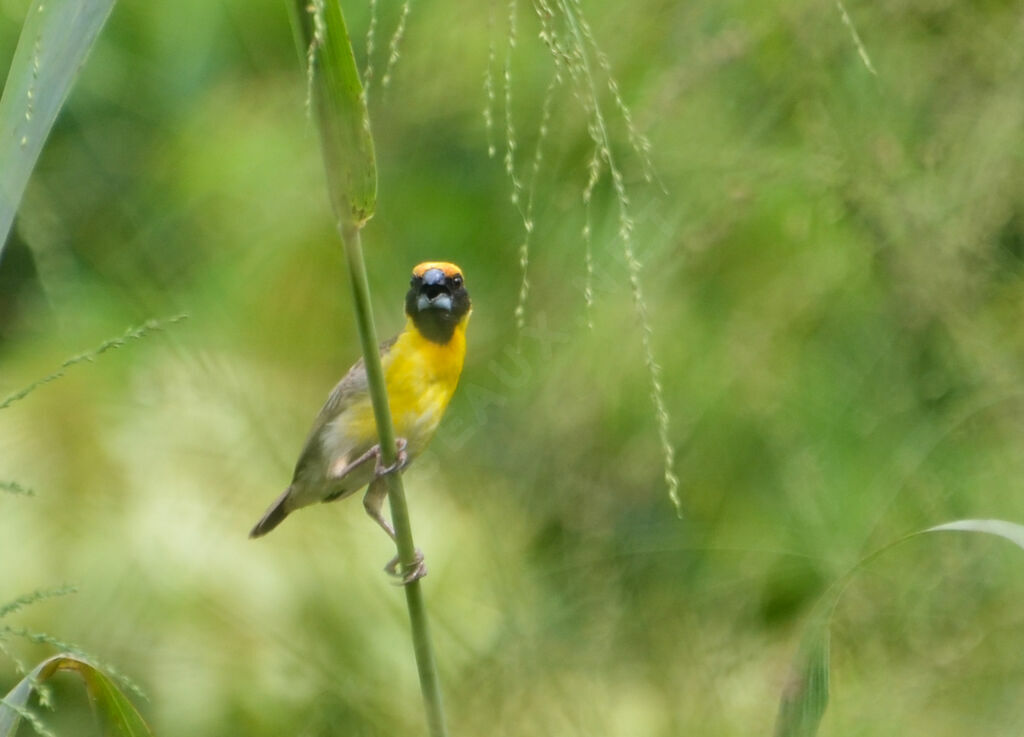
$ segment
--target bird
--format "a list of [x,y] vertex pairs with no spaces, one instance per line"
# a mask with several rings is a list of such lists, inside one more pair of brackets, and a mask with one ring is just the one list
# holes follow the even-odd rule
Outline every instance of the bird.
[[[334,387],[312,425],[295,466],[291,483],[270,506],[249,534],[251,538],[262,537],[278,526],[291,512],[313,504],[343,499],[368,486],[363,502],[366,512],[395,541],[394,529],[381,512],[387,493],[386,474],[403,471],[429,444],[456,389],[462,371],[466,350],[466,329],[473,308],[462,271],[455,263],[428,260],[415,266],[405,300],[406,323],[402,332],[378,346],[395,430],[398,461],[387,468],[383,465],[364,361],[361,357]],[[384,570],[408,583],[427,574],[422,553],[417,549],[415,564],[404,574],[397,572],[398,556],[389,561]]]

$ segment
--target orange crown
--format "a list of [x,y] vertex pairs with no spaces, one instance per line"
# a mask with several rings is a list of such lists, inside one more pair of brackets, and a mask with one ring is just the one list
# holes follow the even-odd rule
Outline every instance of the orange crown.
[[452,263],[439,261],[429,261],[418,264],[413,270],[414,277],[422,277],[425,272],[431,269],[440,269],[446,277],[462,276],[462,271],[458,266]]

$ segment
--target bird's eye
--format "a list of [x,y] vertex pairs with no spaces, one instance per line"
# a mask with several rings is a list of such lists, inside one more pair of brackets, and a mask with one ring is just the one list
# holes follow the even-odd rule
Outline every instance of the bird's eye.
[[457,275],[452,278],[452,283],[455,288],[461,287],[463,283],[463,278],[459,275]]

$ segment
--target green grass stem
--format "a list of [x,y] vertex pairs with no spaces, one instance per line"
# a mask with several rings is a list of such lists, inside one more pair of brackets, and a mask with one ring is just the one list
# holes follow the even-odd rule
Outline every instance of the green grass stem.
[[[377,425],[383,464],[390,465],[397,461],[395,430],[390,412],[371,303],[368,281],[361,246],[360,229],[354,225],[340,229],[351,281],[357,322],[364,358],[369,388]],[[421,688],[431,737],[442,737],[447,734],[439,682],[422,589],[418,579],[404,586],[409,613],[414,647]],[[414,565],[415,548],[401,474],[393,473],[387,476],[392,521],[396,535],[399,558],[405,570]]]
[[[396,438],[389,407],[361,241],[361,228],[374,213],[376,200],[376,161],[365,92],[357,69],[344,16],[338,0],[314,0],[310,6],[299,0],[292,5],[306,52],[308,91],[319,129],[329,195],[334,210],[350,276],[356,318],[375,418],[383,463],[390,466],[397,461]],[[443,737],[447,734],[437,671],[421,585],[418,580],[405,585],[415,656],[431,737]],[[388,474],[387,479],[390,505],[399,558],[405,571],[415,564],[416,552],[401,474]],[[409,6],[406,2],[400,26],[392,40],[392,53],[381,85],[387,85]]]

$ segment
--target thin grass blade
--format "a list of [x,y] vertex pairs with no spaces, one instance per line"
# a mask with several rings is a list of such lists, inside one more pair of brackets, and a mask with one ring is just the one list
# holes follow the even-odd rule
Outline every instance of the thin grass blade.
[[23,715],[27,707],[28,701],[36,684],[45,680],[53,673],[49,669],[52,661],[48,660],[40,664],[12,689],[0,702],[0,737],[14,737]]
[[29,9],[0,99],[0,256],[28,181],[45,141],[78,73],[113,7],[115,0],[34,0]]
[[937,532],[952,531],[973,532],[991,535],[1003,538],[1024,549],[1024,525],[996,519],[982,520],[959,520],[935,526],[923,531],[922,534]]
[[781,699],[774,732],[775,737],[815,737],[829,701],[829,649],[831,616],[849,580],[870,562],[891,549],[923,535],[939,532],[969,532],[996,536],[1007,540],[1024,550],[1024,525],[996,519],[984,520],[957,520],[908,534],[882,547],[861,559],[825,593],[819,601],[808,623]]
[[818,726],[826,710],[829,698],[829,656],[830,652],[829,621],[830,607],[820,607],[807,628],[782,696],[774,733],[775,737],[811,737],[817,733]]

